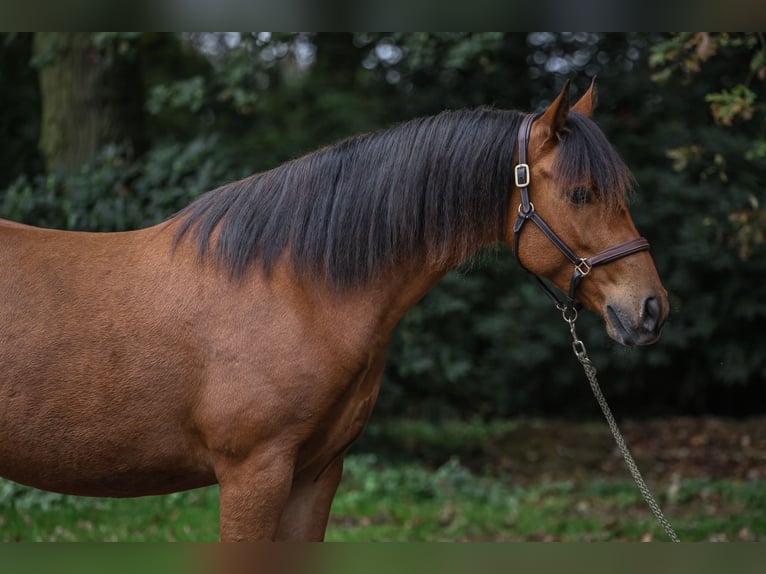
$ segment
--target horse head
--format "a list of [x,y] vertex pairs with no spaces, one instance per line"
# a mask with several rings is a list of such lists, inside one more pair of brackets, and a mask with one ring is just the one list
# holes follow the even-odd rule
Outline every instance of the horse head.
[[522,124],[516,148],[516,181],[506,237],[522,266],[535,275],[546,279],[569,294],[569,300],[559,305],[566,314],[574,312],[575,299],[603,317],[608,335],[624,345],[641,345],[656,342],[668,314],[668,299],[648,250],[648,242],[639,236],[627,207],[627,197],[634,182],[631,174],[603,133],[591,119],[596,96],[594,83],[574,106],[570,106],[568,81],[559,95],[542,114],[528,117]]

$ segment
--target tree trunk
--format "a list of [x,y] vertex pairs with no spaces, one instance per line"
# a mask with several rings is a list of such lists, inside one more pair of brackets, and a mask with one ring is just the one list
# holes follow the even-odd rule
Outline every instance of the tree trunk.
[[135,50],[122,51],[115,45],[95,46],[92,33],[63,33],[37,32],[35,36],[35,58],[38,63],[42,105],[42,122],[39,146],[49,168],[75,169],[93,157],[107,144],[124,145],[128,154],[134,155],[142,152],[145,144],[142,108],[142,92],[139,60]]

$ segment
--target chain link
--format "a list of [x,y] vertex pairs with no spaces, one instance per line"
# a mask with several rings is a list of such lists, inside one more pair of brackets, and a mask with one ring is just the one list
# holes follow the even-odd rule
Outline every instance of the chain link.
[[569,325],[573,340],[572,347],[575,355],[583,367],[593,393],[604,415],[608,425],[633,479],[647,504],[669,538],[674,542],[681,542],[669,522],[665,517],[660,507],[642,476],[619,429],[609,406],[601,390],[596,376],[597,370],[588,356],[585,344],[578,338],[575,328],[576,313],[569,318],[565,312],[564,319]]

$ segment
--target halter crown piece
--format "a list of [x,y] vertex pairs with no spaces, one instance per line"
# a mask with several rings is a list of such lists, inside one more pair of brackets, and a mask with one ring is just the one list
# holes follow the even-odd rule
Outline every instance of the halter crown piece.
[[[527,150],[532,124],[537,117],[537,114],[528,114],[523,119],[518,132],[517,146],[518,152],[518,163],[514,169],[515,185],[521,195],[517,218],[513,228],[513,253],[522,268],[529,272],[567,320],[575,318],[579,305],[576,299],[576,291],[581,281],[595,266],[605,264],[626,256],[649,249],[649,242],[642,236],[608,248],[588,258],[578,256],[546,223],[537,213],[529,197],[529,187],[531,176],[531,171],[527,162]],[[519,242],[522,229],[527,221],[532,221],[574,266],[566,301],[562,300],[557,294],[542,278],[526,270],[519,257]]]

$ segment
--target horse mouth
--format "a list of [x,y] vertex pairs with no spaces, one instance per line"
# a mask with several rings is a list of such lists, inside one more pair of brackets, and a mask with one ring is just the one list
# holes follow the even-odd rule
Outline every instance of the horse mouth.
[[640,328],[632,327],[630,322],[619,309],[617,309],[610,305],[606,305],[606,314],[607,332],[610,337],[624,346],[636,346],[654,344],[660,337],[660,330],[650,331]]

